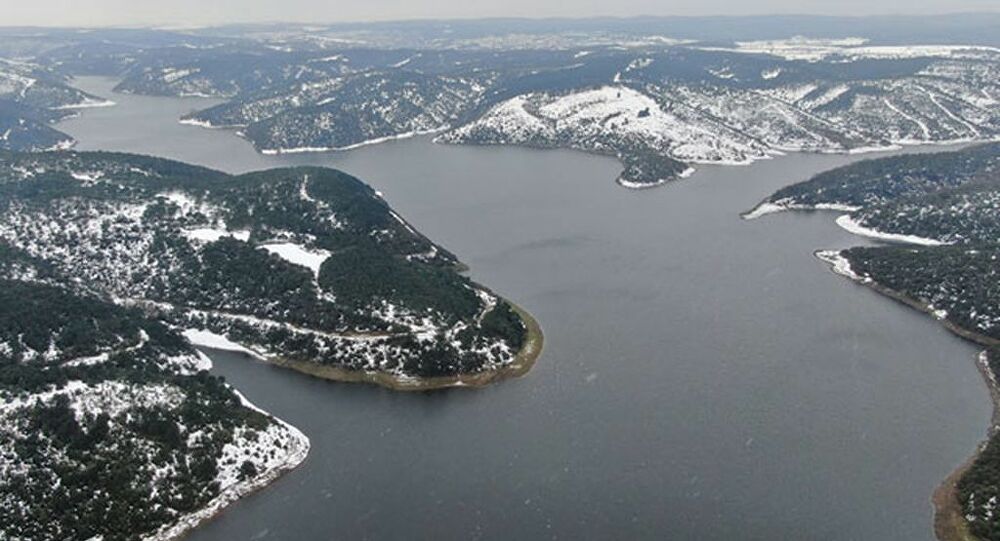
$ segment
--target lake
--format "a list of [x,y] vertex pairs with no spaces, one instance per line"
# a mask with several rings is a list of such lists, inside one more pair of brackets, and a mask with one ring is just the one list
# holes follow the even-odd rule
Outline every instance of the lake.
[[231,132],[179,125],[180,115],[218,102],[212,100],[111,95],[112,79],[80,78],[77,86],[119,102],[115,107],[88,110],[58,126],[80,140],[79,149],[123,150],[164,156],[235,172],[303,163],[343,169],[374,186],[412,224],[470,265],[472,277],[529,310],[544,328],[547,348],[530,374],[483,389],[401,394],[374,387],[321,381],[229,353],[213,353],[216,371],[263,408],[300,428],[312,439],[312,452],[302,466],[192,533],[190,540],[479,539],[807,539],[812,540],[933,539],[931,492],[952,469],[971,455],[989,423],[991,404],[974,362],[977,348],[951,335],[934,320],[831,273],[812,252],[867,243],[836,227],[832,213],[786,213],[746,222],[738,216],[778,188],[863,156],[790,155],[744,167],[701,167],[693,177],[648,191],[628,191],[613,182],[620,168],[616,161],[575,152],[435,145],[426,136],[331,154],[262,156]]

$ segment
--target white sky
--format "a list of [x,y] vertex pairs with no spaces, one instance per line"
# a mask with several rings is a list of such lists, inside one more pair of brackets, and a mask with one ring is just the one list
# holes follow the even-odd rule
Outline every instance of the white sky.
[[631,16],[640,15],[734,15],[787,13],[843,15],[902,14],[920,15],[972,11],[1000,11],[1000,0],[575,0],[218,0],[0,0],[0,26],[34,25],[57,26],[152,25],[199,25],[223,23],[280,21],[297,22],[329,22],[423,18]]

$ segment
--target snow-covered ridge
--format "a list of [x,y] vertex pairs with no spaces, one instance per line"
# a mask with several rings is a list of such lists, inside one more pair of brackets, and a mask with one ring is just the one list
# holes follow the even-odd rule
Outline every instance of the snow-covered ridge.
[[[610,85],[558,95],[540,93],[517,96],[495,105],[479,119],[453,130],[440,138],[443,142],[485,144],[511,144],[546,147],[565,146],[582,150],[617,155],[626,163],[638,166],[637,158],[647,164],[634,170],[643,172],[643,179],[624,175],[618,182],[625,187],[649,187],[690,173],[690,167],[683,165],[694,163],[740,165],[769,157],[771,153],[766,147],[753,140],[707,119],[692,111],[680,108],[667,108],[652,96],[624,85]],[[665,171],[659,168],[672,160],[676,165]]]
[[[587,90],[558,97],[542,95],[527,97],[537,103],[537,108],[530,112],[526,108],[525,98],[517,98],[496,108],[500,114],[496,118],[488,116],[459,131],[468,131],[487,125],[503,133],[509,129],[505,122],[510,116],[511,109],[517,107],[523,109],[514,118],[535,117],[530,125],[540,129],[536,132],[524,135],[527,139],[560,137],[563,132],[574,140],[586,140],[599,137],[641,142],[645,146],[660,149],[673,158],[696,163],[741,164],[766,157],[766,151],[722,134],[708,125],[694,125],[665,110],[651,97],[625,86],[605,86],[594,90]],[[526,126],[516,126],[517,130],[524,131]],[[595,146],[605,144],[595,140]]]
[[[697,83],[643,83],[641,70],[625,84],[618,75],[614,84],[557,93],[535,92],[512,97],[490,107],[479,117],[437,138],[441,142],[484,144],[510,144],[545,147],[566,147],[618,156],[627,166],[638,158],[647,165],[637,169],[646,173],[640,180],[632,171],[618,182],[627,187],[648,187],[677,177],[681,167],[662,175],[651,172],[657,157],[674,159],[687,164],[741,165],[786,152],[810,152],[860,154],[901,148],[901,145],[934,144],[992,140],[1000,130],[1000,111],[994,104],[992,79],[1000,73],[1000,53],[980,64],[964,61],[945,71],[944,66],[956,60],[941,60],[938,70],[907,77],[772,85],[771,80],[780,80],[785,70],[779,66],[762,70],[756,87],[728,81],[736,76],[733,67],[706,67],[706,81]],[[639,56],[628,67],[649,65],[649,59]]]
[[[182,122],[208,127],[235,127],[264,154],[342,151],[426,133],[443,132],[434,140],[445,143],[510,144],[547,148],[570,148],[618,157],[623,162],[622,186],[647,187],[675,179],[691,164],[745,164],[785,152],[861,153],[895,148],[899,145],[984,140],[1000,135],[1000,50],[977,46],[920,44],[902,47],[871,45],[865,38],[817,39],[798,37],[781,40],[739,42],[731,46],[706,50],[696,44],[642,39],[658,45],[637,51],[623,42],[613,47],[537,51],[512,69],[505,51],[489,59],[468,60],[464,53],[438,51],[390,55],[375,67],[359,69],[350,50],[290,61],[260,75],[259,89],[220,71],[208,61],[149,66],[154,81],[133,81],[138,89],[177,94],[199,80],[220,88],[243,89],[232,101],[189,115]],[[877,65],[859,71],[852,60],[881,59]],[[540,76],[537,84],[518,86],[525,73]],[[769,53],[774,57],[734,55],[730,52]],[[823,64],[820,69],[804,68],[802,59]],[[435,56],[447,69],[443,70],[428,58]],[[926,64],[903,61],[914,58],[926,59]],[[691,47],[700,49],[692,60]]]
[[984,46],[954,45],[919,45],[881,46],[865,45],[869,41],[865,38],[851,37],[836,39],[818,39],[800,36],[787,39],[736,42],[736,46],[732,48],[715,47],[705,48],[709,50],[718,50],[757,54],[768,54],[790,60],[803,60],[817,62],[835,57],[842,57],[850,60],[869,59],[898,59],[927,57],[948,58],[978,58],[984,56],[1000,54],[1000,48]]

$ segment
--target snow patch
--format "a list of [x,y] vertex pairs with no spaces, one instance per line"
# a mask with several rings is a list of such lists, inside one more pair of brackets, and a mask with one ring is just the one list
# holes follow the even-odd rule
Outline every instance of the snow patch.
[[849,214],[845,214],[837,218],[836,223],[842,228],[853,234],[870,238],[891,242],[896,242],[920,245],[925,246],[939,246],[949,244],[933,239],[924,238],[912,235],[898,234],[882,232],[862,225]]
[[223,229],[213,228],[195,228],[181,231],[182,235],[186,237],[189,241],[202,242],[214,242],[227,237],[231,237],[245,242],[249,240],[250,232],[245,230],[235,231],[231,231]]
[[827,263],[831,266],[831,270],[837,274],[841,275],[862,283],[867,283],[871,282],[871,278],[863,277],[854,272],[848,259],[842,255],[842,252],[838,251],[824,250],[826,251],[819,251],[814,254],[817,258]]
[[440,126],[440,127],[424,130],[416,130],[388,136],[375,138],[349,145],[337,147],[305,147],[285,148],[261,149],[260,152],[265,155],[297,154],[302,153],[315,153],[351,150],[367,146],[379,144],[395,140],[401,140],[423,135],[430,135],[439,133],[449,129],[449,126]]
[[854,212],[860,209],[860,207],[838,203],[820,203],[812,205],[794,203],[787,199],[779,201],[762,203],[752,210],[742,215],[742,218],[746,220],[753,220],[767,215],[787,211],[798,210],[811,211],[822,210],[827,211]]
[[864,45],[869,41],[865,38],[851,37],[832,39],[819,39],[797,36],[788,39],[749,41],[736,42],[736,47],[706,47],[702,49],[757,54],[766,54],[783,58],[787,60],[803,60],[814,62],[833,59],[851,61],[866,59],[903,59],[929,57],[934,58],[975,58],[1000,53],[1000,48],[985,46],[953,45],[924,45],[876,46]]
[[[182,333],[185,338],[194,345],[207,348],[244,353],[252,356],[256,358],[262,358],[259,354],[237,343],[230,340],[224,336],[204,329],[186,329]],[[211,360],[207,365],[211,367]]]
[[183,118],[178,121],[179,124],[211,129],[217,128],[209,121],[203,120],[196,118]]
[[322,264],[332,253],[328,251],[319,249],[308,249],[298,244],[285,242],[287,243],[281,243],[263,244],[259,246],[270,253],[274,254],[291,263],[308,268],[318,277],[319,271]]
[[109,100],[87,100],[79,103],[64,105],[52,108],[56,110],[72,110],[77,109],[102,108],[116,106],[116,102]]

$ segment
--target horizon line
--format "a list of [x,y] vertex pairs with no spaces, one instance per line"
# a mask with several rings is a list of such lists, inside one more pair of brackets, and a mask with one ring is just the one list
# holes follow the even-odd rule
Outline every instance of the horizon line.
[[475,16],[382,18],[316,22],[299,21],[292,19],[247,20],[241,21],[183,24],[166,22],[158,23],[133,23],[90,25],[52,24],[0,24],[0,29],[124,30],[156,30],[169,31],[206,29],[245,26],[283,26],[328,27],[360,25],[440,23],[523,21],[552,22],[577,22],[607,20],[622,21],[641,19],[720,19],[785,18],[848,19],[876,19],[883,18],[916,19],[981,15],[1000,16],[1000,7],[994,10],[949,11],[932,13],[912,14],[892,12],[856,15],[840,15],[824,13],[805,13],[801,12],[728,15],[724,14],[668,15],[639,14],[633,15],[547,16],[495,16],[479,17]]

